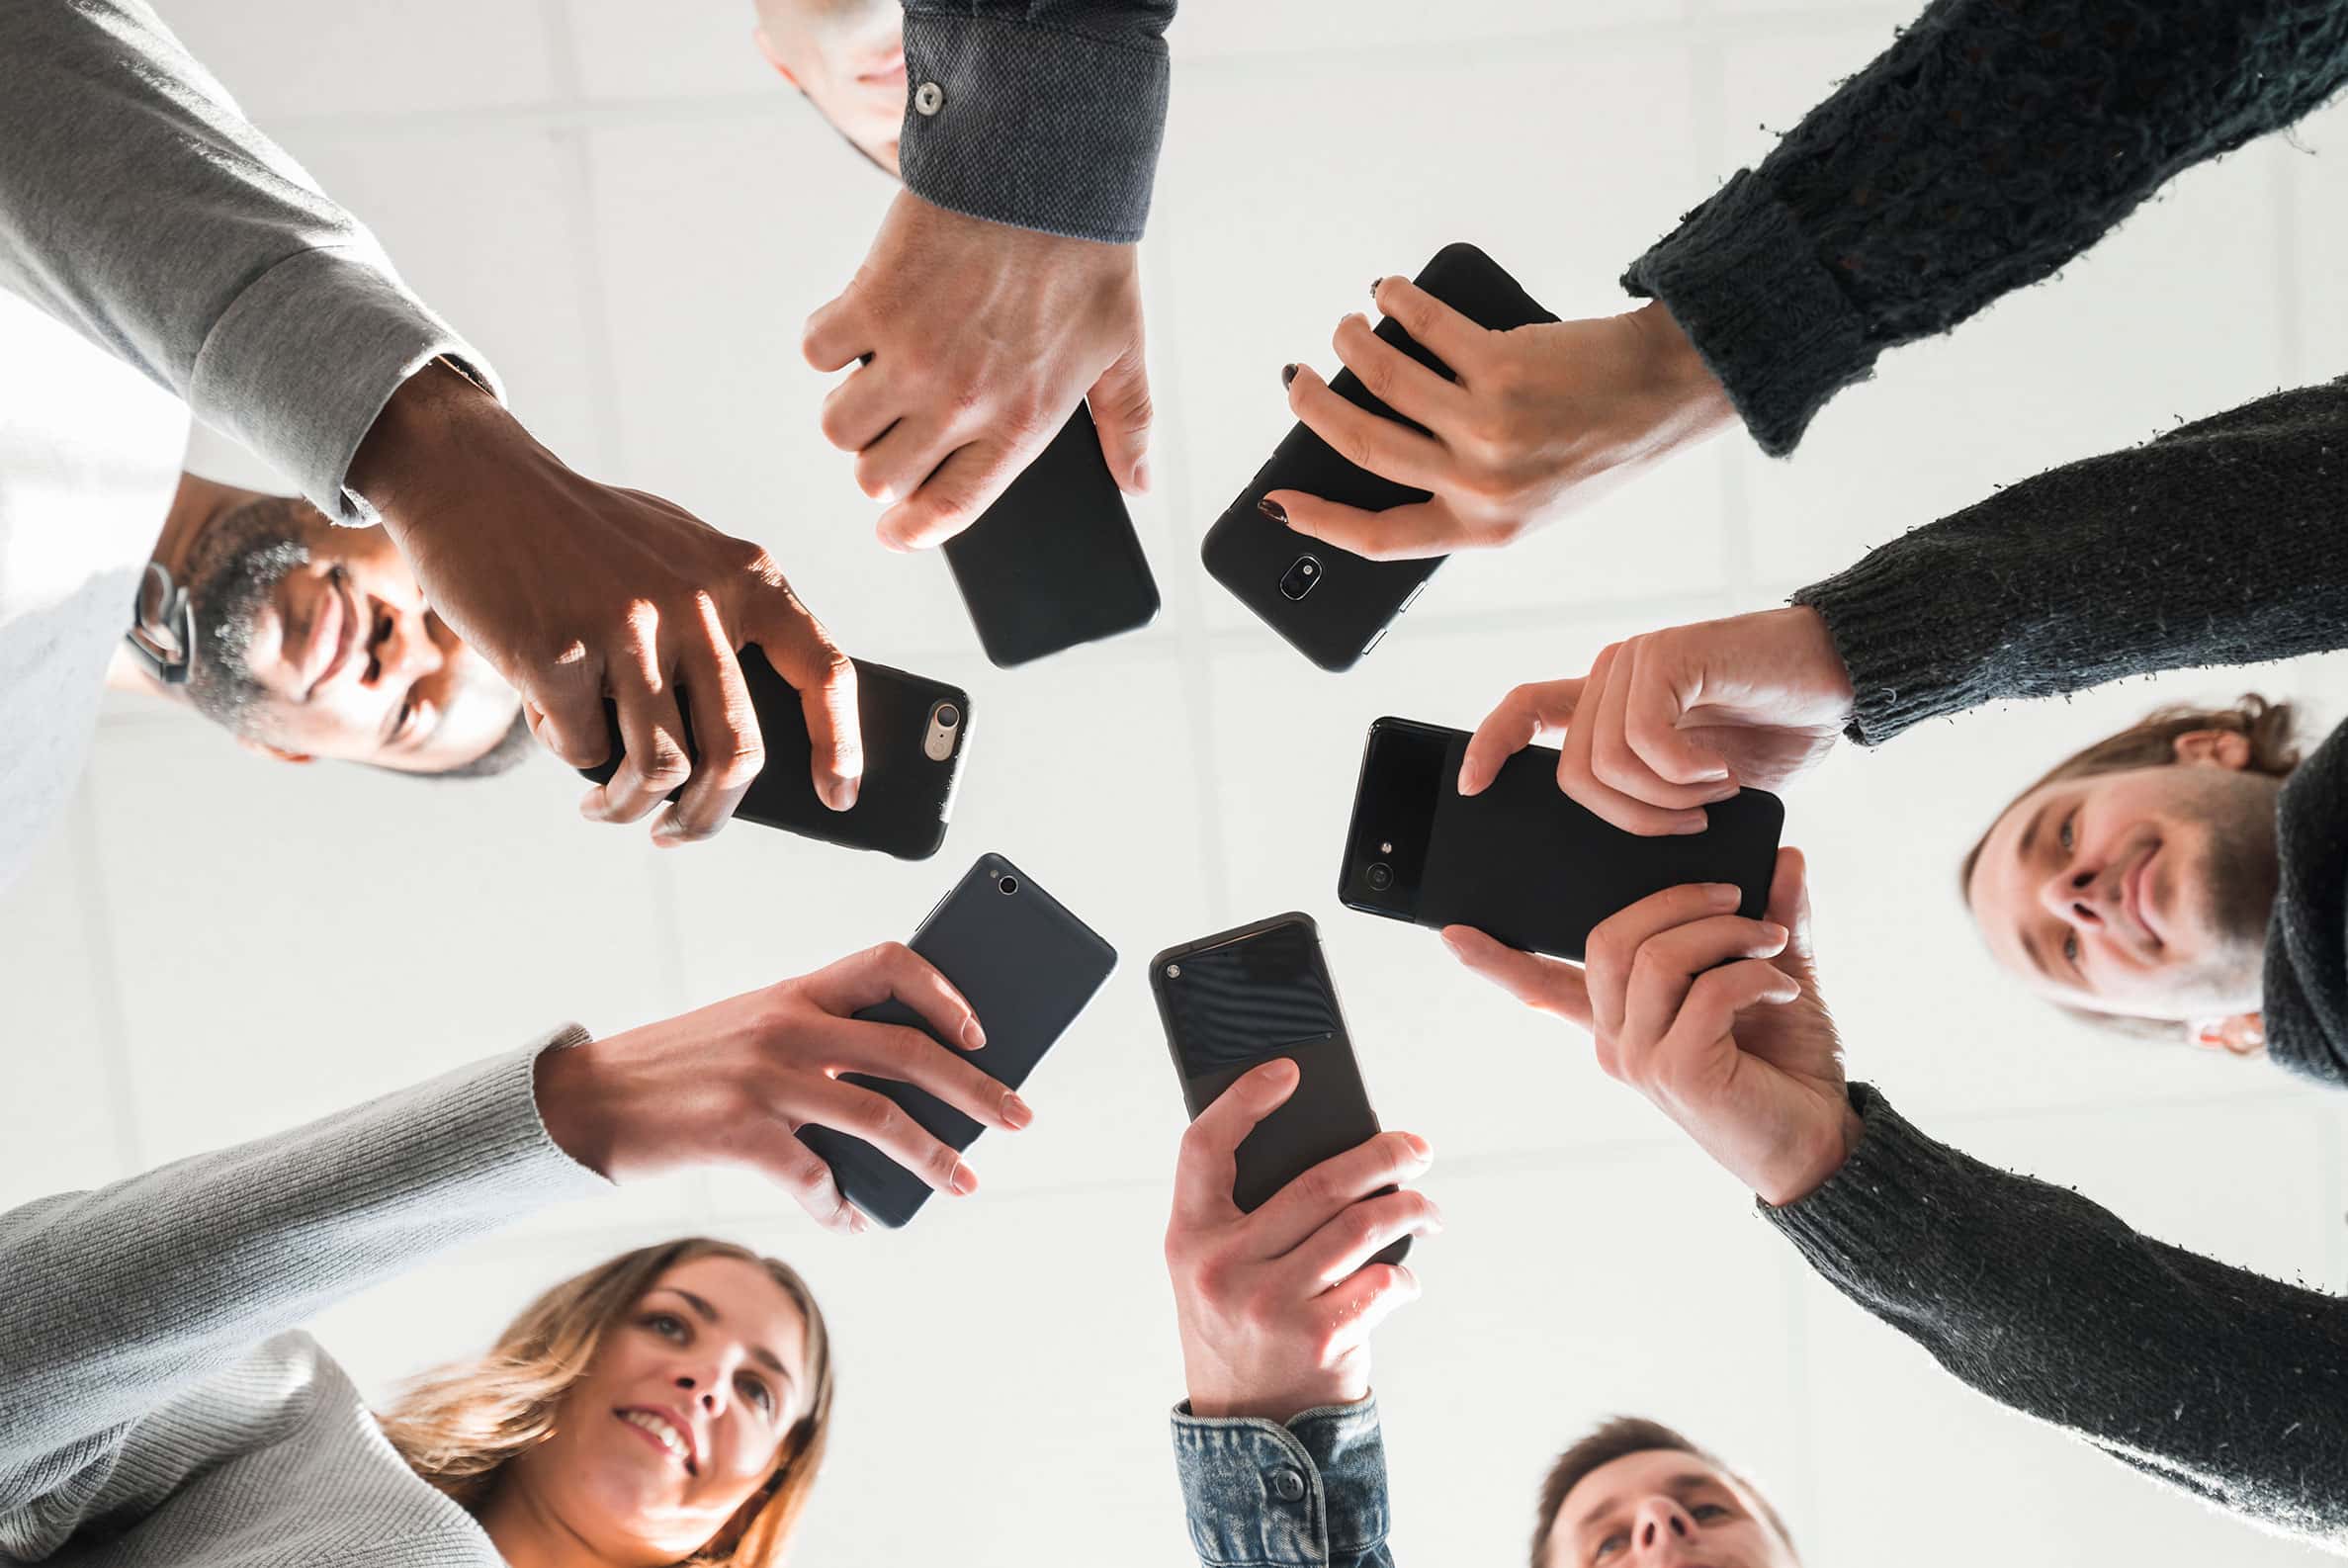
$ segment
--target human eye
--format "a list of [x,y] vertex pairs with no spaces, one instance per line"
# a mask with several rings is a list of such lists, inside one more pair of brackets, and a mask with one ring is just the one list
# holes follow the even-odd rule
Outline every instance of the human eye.
[[1608,1561],[1617,1556],[1629,1543],[1628,1531],[1616,1530],[1604,1537],[1595,1548],[1591,1560],[1594,1564]]
[[646,1315],[642,1321],[643,1325],[656,1334],[682,1343],[688,1336],[688,1331],[682,1320],[674,1314],[666,1312],[653,1312]]
[[408,737],[420,705],[414,690],[411,686],[402,699],[392,731],[392,740],[395,744]]
[[774,1413],[775,1403],[772,1389],[761,1378],[746,1375],[740,1380],[745,1394],[762,1413],[770,1416]]
[[1728,1509],[1716,1504],[1700,1503],[1690,1509],[1691,1517],[1700,1523],[1730,1517]]
[[2064,957],[2074,971],[2080,970],[2081,943],[2075,930],[2065,934],[2061,949]]
[[2073,851],[2075,844],[2075,825],[2078,813],[2074,807],[2064,818],[2058,830],[2058,844],[2067,853]]

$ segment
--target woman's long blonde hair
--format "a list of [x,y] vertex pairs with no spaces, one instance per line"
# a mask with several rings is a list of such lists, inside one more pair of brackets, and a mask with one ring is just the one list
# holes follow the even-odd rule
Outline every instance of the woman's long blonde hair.
[[721,1568],[771,1568],[778,1563],[815,1481],[825,1449],[834,1389],[826,1323],[807,1283],[789,1265],[725,1241],[687,1238],[630,1252],[548,1289],[509,1324],[487,1355],[425,1374],[404,1388],[378,1420],[393,1446],[420,1477],[470,1511],[478,1513],[505,1463],[549,1437],[563,1397],[585,1373],[603,1338],[672,1266],[711,1256],[761,1266],[791,1298],[807,1321],[806,1367],[813,1392],[808,1409],[783,1438],[773,1474],[712,1540],[685,1562]]

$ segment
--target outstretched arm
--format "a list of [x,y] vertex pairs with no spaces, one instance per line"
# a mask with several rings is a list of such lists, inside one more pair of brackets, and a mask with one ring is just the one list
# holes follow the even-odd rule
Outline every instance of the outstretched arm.
[[1809,113],[1757,169],[1739,172],[1628,269],[1625,287],[1663,302],[1723,384],[1758,444],[1775,455],[1792,451],[1812,416],[1842,388],[1867,377],[1882,350],[1951,329],[2004,294],[2043,279],[2093,243],[2180,171],[2302,118],[2348,83],[2348,10],[2281,0],[2170,0],[2155,7],[2095,0],[1937,0],[1883,54]]

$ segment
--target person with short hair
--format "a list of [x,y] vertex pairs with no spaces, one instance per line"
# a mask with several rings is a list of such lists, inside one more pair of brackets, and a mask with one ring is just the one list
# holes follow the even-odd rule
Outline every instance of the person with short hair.
[[342,760],[425,778],[470,779],[503,774],[536,749],[518,695],[426,602],[414,575],[380,526],[337,527],[300,497],[262,493],[185,474],[158,536],[149,570],[184,598],[146,600],[108,670],[108,685],[188,704],[255,753],[284,761]]
[[1800,1568],[1790,1532],[1767,1496],[1723,1461],[1670,1427],[1645,1418],[1616,1417],[1604,1422],[1566,1448],[1552,1465],[1540,1490],[1530,1553],[1530,1568],[1656,1568],[1698,1560],[1724,1568]]
[[[796,1129],[821,1124],[869,1141],[943,1193],[976,1191],[967,1162],[856,1078],[913,1083],[986,1126],[1012,1132],[1033,1119],[1025,1101],[961,1056],[986,1038],[966,1000],[911,949],[892,942],[682,1016],[600,1038],[567,1024],[531,1044],[289,1131],[183,1160],[93,1191],[56,1193],[0,1215],[0,1561],[159,1561],[197,1568],[267,1560],[331,1568],[506,1568],[585,1561],[769,1568],[780,1561],[824,1455],[833,1395],[830,1344],[812,1291],[787,1265],[722,1242],[690,1238],[633,1252],[555,1287],[522,1312],[484,1356],[424,1376],[377,1413],[302,1324],[328,1306],[536,1210],[681,1169],[728,1165],[760,1172],[831,1230],[869,1230]],[[857,1016],[894,998],[936,1034]]]

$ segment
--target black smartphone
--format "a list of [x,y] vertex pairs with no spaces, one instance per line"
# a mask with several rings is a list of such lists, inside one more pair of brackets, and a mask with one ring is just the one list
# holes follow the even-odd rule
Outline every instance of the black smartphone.
[[[855,806],[835,813],[817,796],[811,773],[812,749],[800,695],[775,669],[754,644],[737,655],[766,748],[763,767],[737,809],[737,818],[830,843],[880,851],[907,860],[926,859],[941,846],[951,814],[970,730],[970,700],[959,687],[879,664],[854,659],[865,765]],[[599,783],[610,781],[624,757],[616,705],[605,702],[612,749],[605,762],[579,771]],[[688,712],[684,740],[689,754],[693,749]]]
[[[1151,961],[1151,984],[1189,1114],[1194,1119],[1244,1073],[1276,1057],[1296,1062],[1301,1079],[1290,1098],[1256,1127],[1238,1149],[1233,1202],[1245,1212],[1256,1209],[1306,1171],[1374,1137],[1381,1131],[1360,1075],[1314,923],[1308,915],[1291,913],[1164,950]],[[1409,1252],[1406,1236],[1377,1255],[1373,1262],[1397,1263]]]
[[[972,1053],[940,1040],[940,1044],[1014,1090],[1025,1083],[1045,1053],[1084,1009],[1115,967],[1115,949],[1000,853],[983,855],[925,917],[907,945],[940,971],[969,1002],[987,1035],[987,1045]],[[829,1165],[843,1196],[871,1218],[892,1228],[906,1225],[933,1192],[927,1184],[864,1139],[812,1124],[801,1129],[798,1137]],[[915,1086],[850,1073],[842,1079],[890,1097],[930,1134],[958,1151],[967,1150],[984,1129],[982,1124]],[[854,1014],[858,1018],[914,1027],[936,1039],[935,1031],[913,1009],[893,1000]]]
[[[1349,669],[1381,640],[1392,621],[1413,602],[1445,557],[1378,563],[1308,538],[1260,514],[1257,504],[1272,489],[1295,489],[1363,510],[1379,511],[1428,499],[1429,492],[1395,482],[1354,466],[1299,422],[1205,536],[1200,555],[1208,571],[1262,620],[1318,666],[1335,672]],[[1536,304],[1508,273],[1476,246],[1457,242],[1440,250],[1414,280],[1421,288],[1485,327],[1500,330],[1559,319]],[[1338,394],[1376,415],[1420,429],[1372,395],[1349,370],[1341,371],[1329,385]],[[1379,337],[1449,380],[1453,373],[1390,317],[1375,327]]]
[[1472,798],[1459,795],[1456,780],[1469,736],[1465,732],[1389,717],[1376,720],[1368,731],[1339,884],[1339,900],[1351,909],[1435,928],[1454,923],[1471,925],[1516,948],[1581,961],[1590,932],[1609,916],[1654,893],[1691,882],[1731,882],[1743,892],[1738,913],[1757,919],[1765,914],[1783,818],[1783,805],[1774,794],[1751,787],[1705,810],[1710,826],[1695,835],[1642,836],[1614,828],[1565,795],[1557,784],[1558,750],[1533,745],[1511,755],[1490,787]]
[[1008,667],[1146,626],[1161,609],[1160,593],[1117,484],[1106,467],[1093,418],[1082,401],[1055,438],[971,526],[942,548],[988,657],[998,667]]

